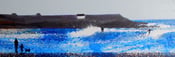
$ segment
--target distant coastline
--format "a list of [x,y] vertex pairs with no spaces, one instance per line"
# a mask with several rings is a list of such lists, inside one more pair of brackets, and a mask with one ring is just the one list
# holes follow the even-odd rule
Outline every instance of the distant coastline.
[[134,28],[145,27],[143,26],[137,26],[140,24],[147,24],[143,22],[136,22],[132,21],[127,18],[124,17],[119,14],[107,14],[91,15],[82,14],[72,15],[42,15],[38,13],[35,15],[18,15],[14,13],[12,14],[0,14],[0,28],[85,28],[91,25],[92,26],[94,26],[106,28]]

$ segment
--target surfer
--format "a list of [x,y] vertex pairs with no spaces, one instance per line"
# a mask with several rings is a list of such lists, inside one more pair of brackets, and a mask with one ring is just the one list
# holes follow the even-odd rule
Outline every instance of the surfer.
[[101,26],[101,32],[105,31],[104,30],[103,26],[102,28]]
[[15,53],[18,53],[18,41],[16,37],[14,43],[15,49]]
[[150,34],[152,30],[150,29],[148,29],[148,34]]

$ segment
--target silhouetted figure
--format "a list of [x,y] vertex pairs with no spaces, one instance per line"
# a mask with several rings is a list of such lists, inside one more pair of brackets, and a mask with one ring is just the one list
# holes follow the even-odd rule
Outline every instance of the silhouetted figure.
[[103,26],[102,28],[101,26],[101,32],[105,31],[104,30]]
[[148,29],[148,34],[150,34],[152,30],[150,29]]
[[15,53],[18,53],[18,41],[16,37],[14,43],[15,49]]
[[21,53],[23,53],[24,45],[22,43],[20,46]]

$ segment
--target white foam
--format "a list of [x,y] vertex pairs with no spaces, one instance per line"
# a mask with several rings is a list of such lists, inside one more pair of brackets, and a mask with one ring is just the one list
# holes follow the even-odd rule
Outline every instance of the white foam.
[[152,47],[149,49],[148,48],[142,49],[138,49],[126,51],[126,53],[144,53],[157,52],[161,52],[165,49],[164,48],[162,45],[158,45],[160,46]]
[[172,27],[170,25],[160,24],[157,25],[161,28],[167,28]]
[[[70,35],[72,37],[84,37],[92,35],[96,33],[97,32],[101,32],[101,29],[98,27],[92,26],[90,26],[86,28],[79,31],[72,32],[67,35]],[[110,28],[106,28],[105,27],[104,32],[130,32],[143,31],[148,31],[146,30],[142,30],[130,28],[131,29],[122,29]]]
[[96,33],[96,32],[100,32],[101,30],[99,27],[91,26],[88,27],[79,31],[77,31],[69,33],[70,36],[73,37],[83,37],[92,35]]
[[125,51],[129,49],[140,47],[143,47],[143,45],[137,45],[135,46],[127,46],[119,48],[113,48],[113,46],[107,46],[107,47],[102,49],[103,52],[116,52],[121,53],[119,52]]
[[147,26],[156,26],[158,24],[154,23],[148,23]]
[[150,32],[152,33],[148,34],[147,32],[148,35],[154,39],[158,39],[164,34],[170,32],[175,32],[175,29],[171,28],[173,29],[156,29]]
[[162,24],[153,23],[149,23],[145,25],[149,27],[153,26],[154,27],[155,26],[156,28],[156,26],[160,28],[168,28],[172,26],[168,25]]
[[146,36],[151,37],[154,39],[158,39],[159,38],[164,34],[170,32],[175,32],[175,29],[172,29],[174,28],[169,25],[161,24],[153,23],[149,23],[145,25],[149,27],[151,27],[149,28],[156,26],[158,28],[153,29],[149,35],[149,33],[145,34]]
[[108,28],[103,30],[106,32],[132,32],[143,31],[147,31],[145,30],[133,29],[110,29]]
[[[149,26],[155,26],[155,25],[160,27],[158,28],[157,28],[150,32],[152,33],[148,34],[148,33],[144,36],[148,36],[154,38],[152,39],[156,39],[161,38],[159,37],[166,33],[171,32],[175,32],[175,28],[174,30],[170,25],[161,24],[151,23],[146,24]],[[70,36],[73,37],[84,37],[92,35],[96,33],[97,32],[101,32],[101,29],[98,27],[92,26],[90,26],[86,28],[79,31],[77,31],[69,33]],[[143,29],[138,29],[132,28],[122,29],[110,28],[106,28],[105,27],[104,32],[138,32],[136,31],[149,32],[147,30]]]
[[175,52],[175,48],[172,48],[172,50],[171,48],[169,52],[171,53],[175,53],[174,50]]
[[[147,44],[148,44],[150,43],[145,43],[145,44],[137,45],[130,46],[116,45],[111,44],[113,45],[109,45],[103,48],[102,49],[103,52],[115,52],[120,53],[124,52],[129,53],[145,53],[156,52],[160,52],[164,51],[164,46],[162,45],[155,46],[148,48],[150,47],[146,47],[144,45]],[[146,48],[143,49],[139,49],[143,47],[144,47]]]

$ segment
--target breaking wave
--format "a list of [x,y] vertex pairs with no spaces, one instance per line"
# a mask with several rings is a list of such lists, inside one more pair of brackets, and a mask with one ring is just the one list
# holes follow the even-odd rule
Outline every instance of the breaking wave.
[[84,37],[92,35],[96,33],[96,32],[100,32],[100,28],[98,27],[92,26],[90,26],[86,28],[81,30],[72,32],[67,35],[70,35],[72,37]]

